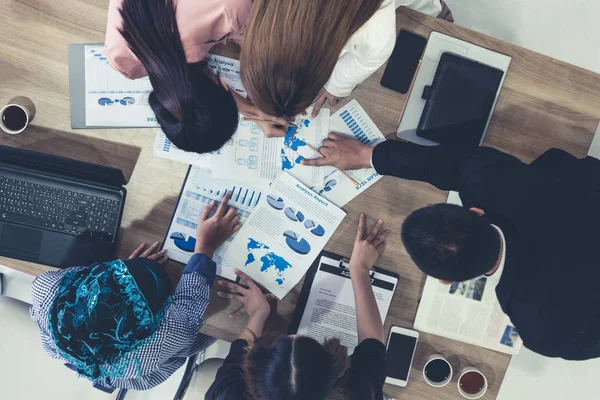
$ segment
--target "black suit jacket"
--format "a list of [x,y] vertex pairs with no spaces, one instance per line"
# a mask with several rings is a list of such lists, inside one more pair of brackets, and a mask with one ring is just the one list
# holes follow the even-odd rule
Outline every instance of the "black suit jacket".
[[445,146],[429,147],[395,141],[385,141],[374,149],[372,161],[375,168],[380,174],[427,182],[441,189],[458,191],[465,207],[477,207],[484,210],[489,221],[502,229],[506,239],[506,262],[496,293],[503,310],[511,319],[528,348],[542,355],[577,360],[600,357],[600,161],[593,158],[577,159],[564,151],[551,149],[529,165],[514,157],[491,148],[460,148]]

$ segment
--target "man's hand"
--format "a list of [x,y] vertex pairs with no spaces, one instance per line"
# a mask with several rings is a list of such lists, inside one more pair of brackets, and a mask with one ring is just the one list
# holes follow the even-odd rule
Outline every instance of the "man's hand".
[[366,145],[356,140],[348,138],[342,135],[330,132],[328,138],[323,140],[322,146],[318,150],[323,158],[309,159],[302,160],[301,164],[308,166],[332,166],[344,170],[353,170],[365,168],[371,168],[371,155],[373,150],[372,146]]
[[169,258],[166,254],[168,249],[164,249],[158,252],[156,251],[159,247],[160,242],[156,242],[146,249],[146,244],[142,243],[127,259],[143,258],[147,258],[156,261],[160,264],[164,264]]
[[324,87],[321,92],[315,101],[313,106],[312,117],[315,119],[326,100],[328,101],[330,106],[335,106],[338,104],[339,98],[330,94]]
[[236,209],[227,205],[233,192],[228,191],[213,216],[209,216],[215,205],[214,200],[205,208],[200,217],[196,234],[196,240],[195,253],[200,253],[212,258],[215,250],[231,236],[240,229],[241,225],[239,224],[240,216],[236,214]]
[[386,246],[386,239],[392,231],[386,230],[382,231],[383,221],[379,219],[373,227],[370,234],[366,235],[366,218],[364,213],[360,213],[356,237],[352,254],[350,261],[350,267],[351,277],[354,272],[358,273],[363,272],[369,272],[375,264],[378,259],[384,251]]

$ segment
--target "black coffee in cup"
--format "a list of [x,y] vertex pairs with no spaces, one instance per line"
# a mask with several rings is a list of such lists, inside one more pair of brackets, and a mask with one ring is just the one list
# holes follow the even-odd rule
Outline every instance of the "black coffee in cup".
[[28,121],[27,113],[20,107],[15,105],[11,105],[6,108],[1,116],[2,120],[2,124],[9,130],[14,131],[19,131],[25,128]]
[[441,383],[447,380],[451,372],[450,365],[445,360],[441,359],[434,359],[427,364],[425,368],[424,372],[426,376],[431,382],[436,383]]

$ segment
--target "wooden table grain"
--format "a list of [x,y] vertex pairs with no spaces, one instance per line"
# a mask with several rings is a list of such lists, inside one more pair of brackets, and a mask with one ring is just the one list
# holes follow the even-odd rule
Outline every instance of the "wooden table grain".
[[[19,136],[0,134],[0,144],[53,153],[121,168],[129,178],[128,195],[118,247],[118,257],[126,257],[141,242],[161,241],[165,233],[188,166],[153,157],[154,129],[70,130],[67,53],[69,43],[98,43],[104,40],[107,0],[0,0],[0,105],[19,95],[30,97],[37,107],[37,114],[31,127]],[[562,148],[579,157],[585,157],[600,117],[600,75],[446,22],[402,8],[397,11],[397,29],[405,29],[427,36],[435,30],[511,56],[513,60],[491,122],[485,143],[529,162],[551,147]],[[404,218],[411,212],[426,205],[445,201],[447,194],[426,184],[385,177],[343,208],[348,214],[325,249],[343,255],[350,256],[359,212],[365,211],[371,223],[381,217],[393,232],[379,266],[400,273],[401,279],[386,321],[386,333],[391,325],[412,327],[417,308],[417,302],[425,277],[412,262],[401,244],[399,233]],[[403,389],[387,385],[384,391],[397,399],[459,399],[455,377],[449,385],[440,389],[431,388],[424,382],[421,371],[428,356],[437,352],[449,358],[456,372],[471,364],[483,370],[489,380],[489,389],[484,399],[496,399],[510,356],[428,334],[422,333],[408,387]],[[355,97],[387,137],[394,138],[405,96],[379,86],[384,66],[339,104],[340,106]],[[215,297],[208,310],[203,332],[230,341],[236,338],[245,324],[244,318],[232,319],[227,316],[237,306]],[[300,283],[279,305],[275,326],[284,328],[289,321],[299,294]],[[49,269],[43,266],[0,257],[1,264],[36,276]],[[218,46],[217,53],[236,57],[236,46]],[[171,263],[169,268],[175,277],[182,268]]]

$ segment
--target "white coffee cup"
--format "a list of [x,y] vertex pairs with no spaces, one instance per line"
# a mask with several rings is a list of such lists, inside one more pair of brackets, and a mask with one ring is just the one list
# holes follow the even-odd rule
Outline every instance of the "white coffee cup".
[[21,97],[16,97],[10,100],[9,103],[0,109],[0,129],[9,134],[19,134],[25,130],[33,119],[36,111],[33,102],[27,97],[19,96]]
[[[465,399],[473,400],[481,398],[487,391],[488,387],[487,379],[483,373],[478,369],[474,367],[467,367],[462,370],[457,383],[459,392]],[[473,390],[469,390],[468,392],[463,389],[464,385],[463,379],[465,375],[470,373],[479,375],[482,378],[481,389],[476,392]]]
[[[446,385],[451,381],[453,374],[453,369],[450,363],[442,356],[438,354],[432,354],[428,359],[424,366],[423,371],[424,380],[430,385],[437,388],[442,387]],[[432,380],[427,376],[426,371],[429,364],[437,360],[441,360],[448,366],[449,372],[447,376],[444,380],[435,382],[437,381]]]

